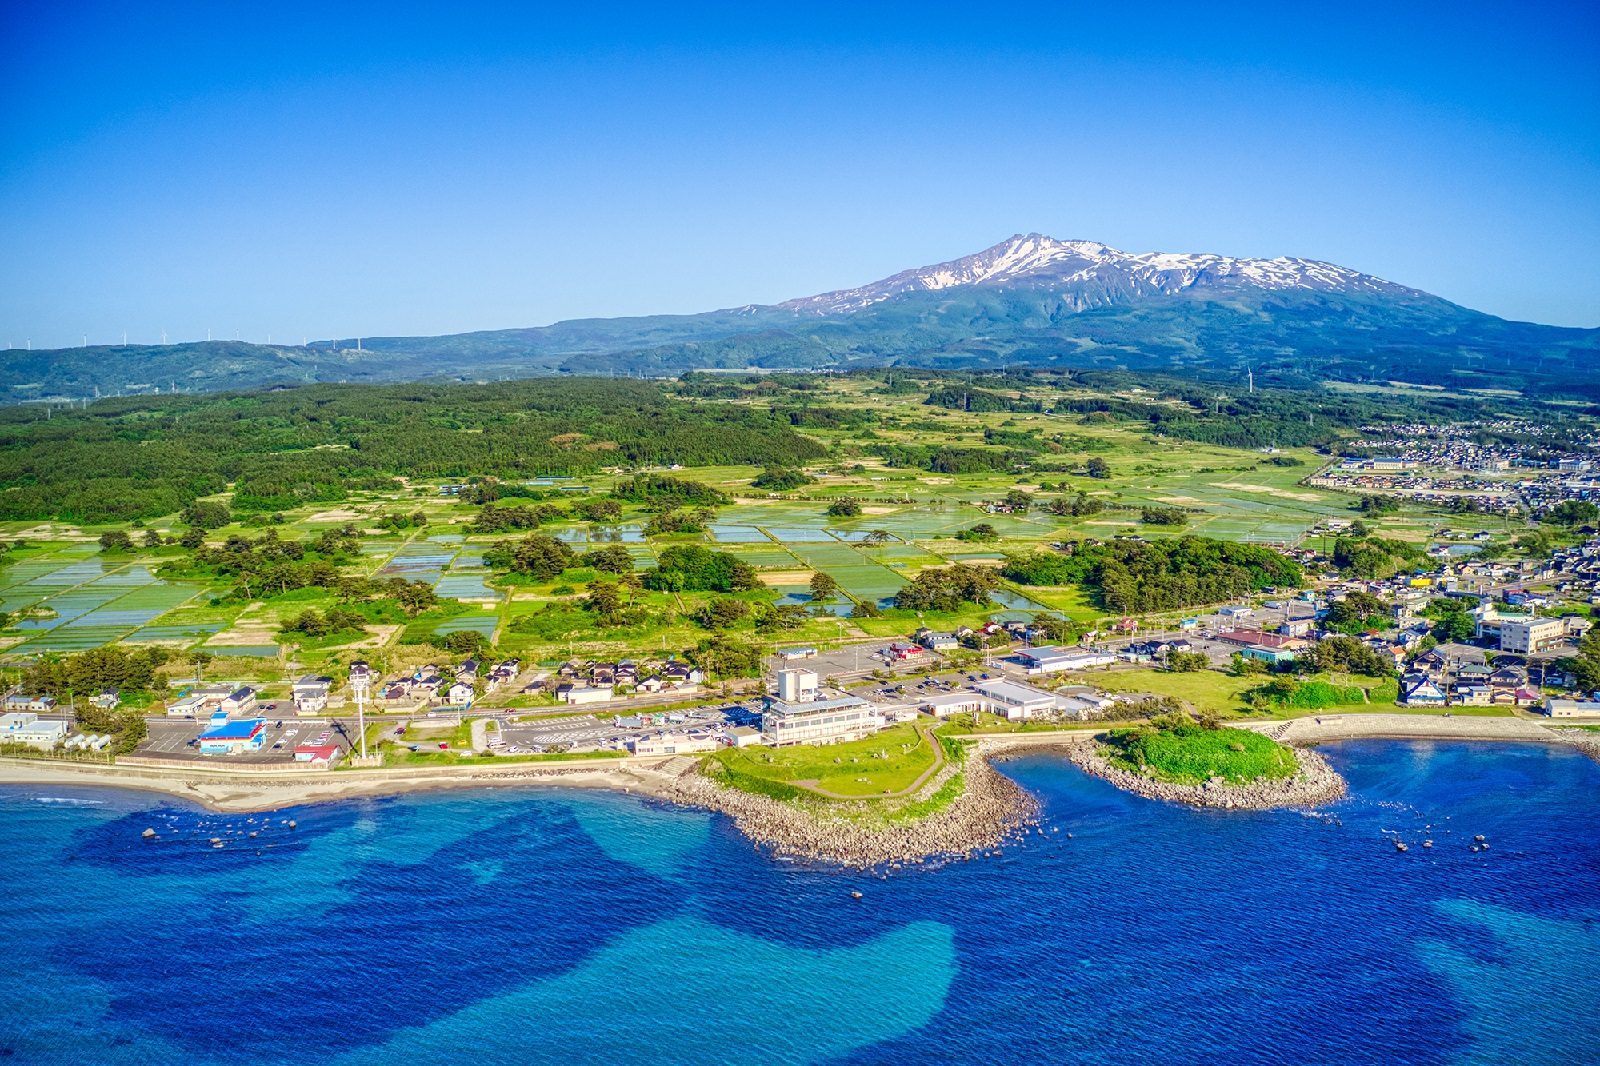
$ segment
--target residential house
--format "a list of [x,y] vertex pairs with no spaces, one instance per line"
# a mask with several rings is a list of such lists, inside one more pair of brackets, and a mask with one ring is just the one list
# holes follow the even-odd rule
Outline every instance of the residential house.
[[674,661],[670,661],[662,665],[659,672],[664,679],[676,685],[697,685],[703,683],[705,679],[704,673],[700,668],[689,663]]
[[257,705],[257,692],[252,688],[246,686],[234,689],[219,702],[219,709],[232,717],[246,715],[254,711]]
[[48,695],[13,692],[5,697],[4,708],[6,712],[49,712],[57,706],[54,698]]
[[297,714],[301,716],[309,716],[321,714],[327,710],[333,678],[325,676],[307,675],[294,683],[291,688],[292,700]]
[[1412,706],[1430,706],[1441,707],[1446,705],[1448,701],[1446,694],[1432,678],[1424,676],[1408,675],[1401,685],[1401,703]]

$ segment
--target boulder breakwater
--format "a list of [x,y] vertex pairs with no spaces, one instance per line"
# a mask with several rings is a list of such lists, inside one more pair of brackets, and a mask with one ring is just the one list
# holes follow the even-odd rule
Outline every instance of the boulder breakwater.
[[1113,765],[1097,741],[1088,740],[1061,745],[1058,750],[1080,768],[1123,789],[1149,798],[1222,809],[1256,809],[1314,806],[1332,801],[1344,795],[1348,788],[1344,779],[1316,752],[1299,748],[1293,749],[1298,765],[1297,773],[1284,778],[1263,778],[1244,784],[1231,784],[1218,777],[1199,785],[1167,782]]

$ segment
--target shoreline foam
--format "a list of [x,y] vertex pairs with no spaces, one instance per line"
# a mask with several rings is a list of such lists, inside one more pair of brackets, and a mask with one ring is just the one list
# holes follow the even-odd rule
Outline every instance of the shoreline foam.
[[1256,809],[1318,805],[1345,794],[1345,782],[1311,746],[1324,741],[1367,738],[1467,740],[1552,743],[1574,747],[1600,762],[1600,736],[1583,730],[1553,728],[1524,719],[1381,714],[1314,715],[1285,722],[1238,723],[1294,747],[1302,770],[1290,779],[1246,785],[1176,785],[1114,768],[1097,752],[1093,739],[1102,729],[977,736],[963,761],[950,760],[906,802],[927,801],[957,773],[963,774],[964,792],[940,810],[916,820],[872,822],[843,806],[787,803],[721,786],[698,772],[695,761],[685,757],[560,764],[475,765],[299,772],[220,766],[99,765],[0,757],[0,784],[132,789],[171,795],[219,812],[254,813],[310,804],[439,790],[530,786],[608,789],[726,813],[752,843],[777,855],[861,868],[922,862],[933,857],[969,858],[1000,846],[1037,825],[1038,800],[995,768],[994,762],[1032,751],[1057,752],[1083,770],[1138,795],[1214,808]]

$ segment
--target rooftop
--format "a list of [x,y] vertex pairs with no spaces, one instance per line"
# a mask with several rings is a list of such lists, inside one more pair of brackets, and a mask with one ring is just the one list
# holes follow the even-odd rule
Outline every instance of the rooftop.
[[843,695],[827,699],[820,699],[808,702],[789,703],[778,699],[768,699],[767,712],[783,715],[793,715],[810,714],[821,711],[866,706],[866,701],[858,697],[850,695]]
[[1051,693],[1023,684],[1002,679],[980,682],[974,686],[975,690],[994,699],[1010,704],[1018,705],[1047,700],[1053,701],[1056,697]]
[[258,719],[231,721],[219,725],[200,734],[200,740],[218,740],[249,739],[265,725],[264,720]]

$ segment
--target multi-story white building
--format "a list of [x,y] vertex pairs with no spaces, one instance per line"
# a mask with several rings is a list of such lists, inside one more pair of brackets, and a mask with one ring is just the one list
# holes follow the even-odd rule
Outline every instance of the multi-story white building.
[[1520,654],[1529,654],[1544,651],[1564,643],[1567,636],[1567,624],[1563,618],[1529,618],[1517,620],[1502,618],[1500,628],[1500,647],[1502,651]]
[[843,695],[834,698],[792,702],[769,698],[762,716],[762,733],[766,743],[772,746],[789,746],[799,744],[828,744],[861,739],[880,731],[884,726],[884,717],[875,707],[859,697]]
[[785,669],[777,672],[777,698],[785,702],[794,703],[810,701],[817,698],[820,688],[818,674],[814,671],[799,669]]

